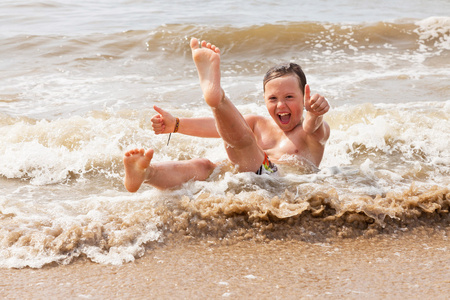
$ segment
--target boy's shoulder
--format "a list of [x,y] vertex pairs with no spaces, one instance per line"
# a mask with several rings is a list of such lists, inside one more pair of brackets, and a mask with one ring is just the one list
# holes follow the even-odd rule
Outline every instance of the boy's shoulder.
[[250,114],[248,115],[244,115],[244,118],[249,126],[252,128],[253,128],[256,126],[260,127],[264,127],[268,126],[271,120],[271,118],[266,117],[259,115]]
[[247,114],[249,115],[244,115],[244,117],[247,121],[248,120],[255,122],[268,123],[272,124],[273,123],[273,119],[269,116],[265,116],[252,114]]

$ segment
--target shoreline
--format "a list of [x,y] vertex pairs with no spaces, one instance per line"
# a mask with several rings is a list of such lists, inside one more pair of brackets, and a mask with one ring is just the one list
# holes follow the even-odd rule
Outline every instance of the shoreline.
[[445,299],[450,296],[450,252],[448,232],[444,230],[430,235],[413,233],[398,235],[381,235],[370,238],[341,239],[326,243],[313,243],[301,241],[273,241],[266,243],[246,241],[228,245],[217,244],[211,241],[171,242],[147,250],[144,256],[122,266],[101,265],[82,258],[69,265],[52,265],[37,269],[2,269],[1,276],[0,294],[6,298],[38,299],[45,298],[100,299],[110,298],[123,299],[168,299],[191,298],[206,299],[229,298],[273,298],[277,299],[320,298],[355,298],[377,299],[381,298],[400,299],[418,299],[422,298]]

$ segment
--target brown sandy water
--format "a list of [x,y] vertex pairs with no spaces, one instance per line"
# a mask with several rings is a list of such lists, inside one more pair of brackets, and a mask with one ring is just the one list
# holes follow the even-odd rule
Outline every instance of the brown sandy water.
[[3,298],[40,299],[56,298],[87,299],[180,299],[184,298],[209,299],[225,298],[270,299],[305,299],[310,298],[345,299],[448,299],[450,295],[450,245],[448,228],[444,230],[421,228],[407,233],[384,235],[368,238],[337,239],[322,243],[315,243],[300,241],[273,241],[266,243],[247,241],[226,244],[211,240],[197,241],[172,241],[162,246],[157,246],[135,262],[117,266],[100,265],[81,259],[72,264],[64,266],[52,265],[37,269],[2,269],[0,291]]

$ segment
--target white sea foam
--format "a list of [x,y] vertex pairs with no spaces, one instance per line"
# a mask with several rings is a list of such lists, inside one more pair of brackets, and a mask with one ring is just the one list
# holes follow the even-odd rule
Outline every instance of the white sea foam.
[[14,215],[15,223],[10,223],[8,227],[2,226],[0,230],[0,250],[1,254],[0,266],[20,268],[27,266],[37,268],[52,262],[67,264],[80,255],[84,255],[93,261],[106,264],[120,264],[131,261],[144,254],[146,243],[161,241],[161,233],[157,226],[159,222],[153,211],[154,202],[148,202],[149,193],[144,193],[140,195],[134,195],[115,193],[113,196],[110,192],[108,196],[87,196],[83,199],[74,199],[68,200],[53,198],[58,195],[34,200],[19,198],[10,199],[4,198],[0,199],[0,210],[3,215]]
[[435,40],[434,46],[443,49],[450,50],[450,17],[446,16],[447,17],[431,17],[421,20],[415,23],[420,27],[414,31],[419,35],[420,40],[425,41]]

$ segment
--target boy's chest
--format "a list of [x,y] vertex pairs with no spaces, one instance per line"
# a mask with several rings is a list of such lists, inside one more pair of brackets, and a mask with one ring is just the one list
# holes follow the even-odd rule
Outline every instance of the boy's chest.
[[288,136],[283,134],[270,133],[262,135],[258,141],[259,146],[266,152],[269,157],[275,160],[280,159],[283,155],[308,156],[309,150],[306,144],[303,139],[299,136]]

